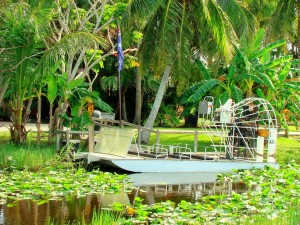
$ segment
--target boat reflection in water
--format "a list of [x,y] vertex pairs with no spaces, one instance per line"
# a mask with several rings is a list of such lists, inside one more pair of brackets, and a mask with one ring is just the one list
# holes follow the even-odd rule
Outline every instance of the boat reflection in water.
[[230,183],[222,183],[216,182],[217,177],[217,173],[139,173],[128,175],[132,180],[135,187],[129,195],[131,205],[134,203],[134,198],[138,196],[142,198],[145,204],[153,204],[157,202],[169,200],[178,203],[182,200],[193,202],[199,201],[201,197],[209,195],[217,195],[226,194],[230,195],[232,191],[240,193],[245,191],[246,187],[240,184],[238,185]]
[[40,205],[30,200],[21,200],[11,207],[7,205],[0,205],[0,225],[26,225],[30,224],[35,225],[43,225],[48,221],[54,222],[54,224],[71,224],[80,221],[84,218],[86,223],[90,223],[94,209],[98,209],[108,207],[114,202],[118,202],[126,205],[133,204],[136,196],[144,199],[143,204],[149,204],[169,200],[178,203],[182,200],[194,202],[198,201],[203,196],[210,195],[229,194],[233,191],[241,193],[245,191],[245,186],[226,184],[216,182],[217,174],[213,173],[148,173],[145,174],[141,173],[139,174],[133,174],[129,175],[133,182],[134,189],[129,193],[122,192],[117,194],[100,193],[96,194],[92,194],[82,197],[70,197],[63,200],[52,200]]

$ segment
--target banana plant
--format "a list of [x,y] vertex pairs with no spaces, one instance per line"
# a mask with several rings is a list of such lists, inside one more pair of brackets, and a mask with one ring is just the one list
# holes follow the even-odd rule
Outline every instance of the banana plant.
[[[106,112],[112,112],[112,108],[100,98],[99,93],[94,91],[89,91],[88,88],[89,84],[85,82],[85,78],[80,78],[73,80],[67,80],[67,74],[66,74],[56,76],[57,82],[57,94],[52,96],[51,100],[58,98],[58,105],[56,116],[57,122],[54,124],[56,129],[60,125],[79,130],[86,129],[91,122],[92,122],[89,114],[87,110],[87,103],[91,100],[93,103],[95,108],[98,108]],[[69,107],[70,109],[70,115],[66,112]]]
[[262,46],[265,34],[264,30],[259,30],[251,42],[245,40],[241,42],[241,46],[236,49],[236,54],[230,66],[226,68],[226,73],[216,79],[212,78],[208,68],[205,67],[202,62],[196,61],[200,72],[204,79],[186,91],[183,96],[181,101],[184,105],[198,102],[208,93],[216,97],[218,103],[219,98],[223,104],[228,98],[232,98],[237,102],[241,100],[245,97],[258,97],[266,99],[274,106],[277,115],[283,127],[287,128],[287,116],[282,112],[288,110],[290,113],[289,119],[297,123],[296,115],[300,112],[299,109],[300,98],[299,91],[299,82],[292,79],[294,73],[299,72],[299,69],[295,68],[299,64],[299,60],[293,60],[292,55],[283,55],[275,56],[274,53],[278,48],[282,47],[286,44],[285,40],[279,40],[264,46]]
[[236,78],[235,73],[235,64],[234,61],[230,68],[227,76],[223,75],[218,78],[213,78],[208,68],[207,69],[200,60],[195,60],[200,72],[204,78],[204,79],[193,86],[186,91],[184,93],[181,100],[182,104],[194,103],[198,102],[206,95],[216,93],[221,93],[217,97],[217,104],[220,100],[223,104],[228,98],[232,98],[236,101],[241,101],[243,97],[243,94],[238,84],[239,79]]

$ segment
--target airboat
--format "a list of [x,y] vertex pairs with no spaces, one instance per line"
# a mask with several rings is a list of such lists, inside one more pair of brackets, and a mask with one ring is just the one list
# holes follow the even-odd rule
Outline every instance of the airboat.
[[[195,137],[194,146],[192,147],[176,145],[165,145],[159,142],[159,138],[156,138],[156,143],[150,146],[141,145],[139,141],[139,133],[146,128],[141,127],[131,128],[123,128],[107,127],[101,126],[99,133],[95,135],[95,145],[93,149],[88,152],[79,152],[74,154],[74,160],[85,160],[87,164],[99,163],[100,167],[113,169],[136,173],[136,172],[149,173],[171,173],[228,172],[241,169],[262,168],[269,166],[280,167],[276,161],[277,121],[274,109],[270,103],[264,99],[256,98],[247,98],[235,104],[232,99],[228,99],[226,103],[214,110],[214,99],[208,96],[199,102],[198,113],[198,118],[201,129],[192,132]],[[210,145],[201,148],[201,135],[207,135],[210,140]],[[98,122],[101,120],[95,120],[95,124],[104,125]],[[158,135],[160,131],[153,131]]]

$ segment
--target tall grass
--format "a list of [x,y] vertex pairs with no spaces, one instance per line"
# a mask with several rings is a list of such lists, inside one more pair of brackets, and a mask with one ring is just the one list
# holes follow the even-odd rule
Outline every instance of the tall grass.
[[[92,219],[90,223],[86,223],[84,217],[82,217],[82,221],[80,222],[72,222],[74,223],[69,222],[68,225],[122,225],[126,218],[122,217],[122,214],[106,210],[94,210],[93,212]],[[45,224],[48,225],[57,225],[60,223],[54,222],[49,222],[49,221]]]
[[279,217],[273,218],[272,219],[272,215],[266,216],[258,215],[260,214],[251,217],[246,220],[247,221],[240,223],[239,221],[238,224],[250,225],[254,224],[261,225],[298,225],[300,222],[300,204],[299,204],[294,208],[290,209],[285,213]]
[[17,169],[19,170],[24,169],[28,169],[34,171],[36,171],[44,167],[51,161],[55,159],[57,155],[54,146],[44,146],[38,147],[34,145],[23,145],[23,146],[11,144],[12,143],[8,143],[0,145],[0,169]]

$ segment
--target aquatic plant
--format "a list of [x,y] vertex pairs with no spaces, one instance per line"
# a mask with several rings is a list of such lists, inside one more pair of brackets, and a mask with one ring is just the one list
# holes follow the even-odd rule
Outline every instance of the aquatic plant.
[[[222,174],[218,177],[218,182],[227,183],[245,183],[249,189],[247,192],[240,194],[234,192],[230,195],[210,196],[202,197],[199,202],[194,203],[182,201],[177,205],[169,201],[157,203],[152,205],[148,205],[142,204],[142,199],[138,198],[133,206],[126,206],[134,208],[131,211],[135,212],[126,220],[125,224],[137,224],[141,223],[160,224],[239,224],[245,223],[254,215],[258,215],[269,220],[273,220],[280,217],[285,214],[291,209],[295,208],[299,209],[298,199],[300,198],[300,164],[292,163],[287,165],[281,165],[280,169],[269,166],[262,170],[258,169],[235,171],[234,173]],[[299,219],[299,213],[294,215]]]
[[131,188],[131,183],[128,182],[126,175],[122,175],[98,171],[98,170],[87,172],[83,169],[74,170],[74,169],[56,169],[52,170],[47,170],[37,173],[26,171],[13,171],[10,173],[0,172],[0,204],[6,204],[10,206],[20,199],[31,199],[39,204],[42,204],[50,200],[58,200],[66,197],[67,196],[74,195],[78,197],[86,195],[90,193],[116,193],[120,191],[129,191]]

